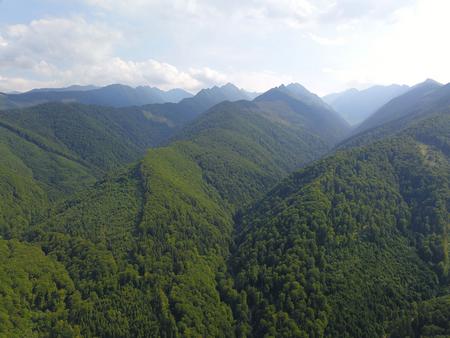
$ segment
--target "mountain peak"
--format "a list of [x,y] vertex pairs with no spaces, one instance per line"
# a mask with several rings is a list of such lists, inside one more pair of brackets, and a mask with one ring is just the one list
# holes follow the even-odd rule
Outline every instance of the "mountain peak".
[[286,86],[286,88],[294,90],[303,90],[308,91],[304,86],[299,83],[295,82],[297,83],[291,83]]
[[433,79],[429,78],[428,78],[423,82],[426,83],[440,84],[442,84],[437,81]]
[[232,83],[230,82],[228,82],[228,83],[220,87],[220,88],[227,89],[235,89],[239,90],[239,88]]
[[442,84],[430,78],[429,78],[424,81],[413,86],[412,89],[423,87],[438,87],[442,86]]
[[249,100],[249,96],[245,91],[240,89],[230,82],[226,84],[221,86],[216,86],[200,90],[194,97],[198,100],[211,103],[211,106],[220,102],[225,101],[230,101]]
[[270,100],[277,100],[282,99],[281,96],[286,96],[292,99],[303,102],[305,104],[309,105],[325,107],[329,109],[328,105],[317,95],[309,91],[302,85],[298,83],[290,83],[292,84],[285,85],[283,84],[277,87],[273,88],[259,96],[255,100],[259,101]]

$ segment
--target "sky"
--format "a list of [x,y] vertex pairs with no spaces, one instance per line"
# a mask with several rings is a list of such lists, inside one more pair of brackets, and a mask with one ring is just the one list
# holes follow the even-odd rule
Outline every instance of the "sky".
[[375,84],[386,85],[394,83],[412,85],[429,78],[445,83],[450,81],[449,0],[105,0],[0,0],[0,92],[22,91],[45,87],[59,87],[75,84],[105,85],[119,83],[135,86],[142,85],[156,86],[162,89],[182,88],[194,93],[203,88],[230,82],[247,90],[261,92],[284,83],[298,82],[320,95],[344,90],[353,87],[362,89]]

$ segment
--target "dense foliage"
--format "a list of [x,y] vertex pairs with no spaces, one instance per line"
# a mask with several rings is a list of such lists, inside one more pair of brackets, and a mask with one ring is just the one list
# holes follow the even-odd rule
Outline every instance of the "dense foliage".
[[16,235],[34,220],[46,214],[47,201],[57,200],[89,186],[108,171],[120,167],[141,157],[149,146],[153,146],[170,137],[174,129],[168,122],[149,118],[138,108],[118,109],[57,103],[49,103],[25,109],[0,112],[0,193],[2,200],[0,204],[0,234],[9,238]]
[[399,135],[371,146],[340,152],[293,175],[276,188],[243,217],[236,241],[237,249],[232,260],[236,288],[247,294],[249,322],[255,336],[382,336],[388,334],[393,324],[408,313],[411,302],[424,300],[436,294],[448,279],[449,262],[448,258],[449,182],[449,146],[450,114],[441,114],[419,123]]
[[274,88],[259,96],[254,101],[261,109],[265,111],[268,117],[274,120],[280,120],[292,126],[300,126],[313,133],[321,137],[324,142],[329,146],[334,146],[336,142],[341,140],[349,133],[349,126],[347,122],[335,112],[317,96],[311,93],[299,84],[291,84],[291,85]]
[[38,337],[43,336],[74,337],[79,335],[79,328],[69,324],[70,310],[72,303],[77,297],[73,284],[63,266],[52,259],[45,256],[39,248],[13,240],[0,240],[0,289],[0,337]]
[[[281,86],[251,101],[224,102],[210,109],[160,147],[149,150],[141,160],[134,162],[146,148],[168,139],[176,130],[199,113],[191,99],[191,114],[175,121],[180,112],[168,105],[121,109],[54,104],[0,113],[0,230],[3,237],[0,242],[0,336],[129,337],[291,337],[354,336],[359,337],[444,335],[448,333],[449,255],[448,245],[450,157],[450,114],[427,114],[408,121],[395,131],[389,124],[389,137],[379,141],[369,132],[361,147],[341,150],[296,172],[277,185],[284,176],[325,154],[348,131],[348,126],[317,97],[299,85]],[[215,100],[223,89],[235,96],[237,88],[228,86],[198,93],[207,100]]]
[[169,146],[150,150],[142,161],[120,172],[106,177],[95,185],[54,206],[48,218],[26,234],[26,239],[41,246],[45,253],[64,265],[81,297],[79,306],[72,308],[71,324],[78,326],[82,335],[107,337],[112,336],[231,336],[238,326],[244,333],[245,323],[239,325],[232,316],[242,301],[230,282],[226,264],[233,228],[233,212],[261,195],[289,172],[325,152],[328,146],[319,137],[298,126],[294,127],[282,122],[282,117],[275,121],[253,103],[239,102],[219,105],[188,127],[173,140]]

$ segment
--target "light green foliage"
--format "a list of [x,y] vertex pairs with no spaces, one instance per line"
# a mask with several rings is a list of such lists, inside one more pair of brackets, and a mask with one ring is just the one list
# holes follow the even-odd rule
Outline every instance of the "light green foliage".
[[38,337],[42,335],[47,336],[74,337],[79,336],[79,328],[75,325],[69,325],[69,314],[72,300],[76,293],[72,282],[63,266],[45,255],[39,248],[13,240],[0,240],[0,293],[0,337]]
[[[0,319],[7,335],[113,337],[300,337],[345,336],[366,337],[445,334],[449,275],[448,240],[450,125],[449,114],[436,114],[409,123],[391,137],[360,148],[341,150],[298,171],[276,185],[287,174],[324,154],[342,134],[337,125],[310,126],[328,114],[326,105],[317,110],[312,105],[319,99],[311,96],[305,105],[289,94],[289,102],[280,103],[284,96],[277,93],[257,102],[221,103],[189,125],[165,146],[152,149],[139,161],[122,167],[154,140],[141,125],[141,116],[122,110],[70,107],[73,117],[58,114],[50,104],[30,118],[26,113],[6,116],[0,129],[0,186],[5,208],[1,209],[3,233],[34,245],[5,240],[0,265],[0,277],[8,300],[0,304]],[[70,198],[58,199],[70,192]],[[10,274],[10,265],[18,274]],[[17,293],[11,285],[20,286]]]
[[136,160],[144,153],[147,147],[156,143],[167,137],[165,128],[146,119],[142,112],[137,109],[119,109],[56,103],[50,103],[25,109],[0,112],[0,192],[2,199],[0,206],[0,235],[10,238],[19,235],[21,231],[47,212],[48,200],[53,202],[86,188],[91,185],[107,171]]
[[[233,212],[263,194],[281,177],[326,150],[322,140],[299,128],[293,128],[270,120],[258,108],[251,104],[249,109],[243,109],[240,103],[235,104],[226,103],[207,113],[183,132],[168,146],[150,150],[142,161],[99,182],[94,186],[55,206],[49,218],[28,234],[28,239],[40,244],[48,254],[64,264],[89,309],[89,317],[84,310],[74,315],[75,323],[80,326],[82,334],[109,337],[113,331],[115,336],[232,336],[237,331],[248,330],[246,322],[233,320],[233,311],[245,312],[245,305],[240,304],[245,295],[236,294],[229,282],[226,263],[233,229]],[[124,296],[128,302],[118,302]]]

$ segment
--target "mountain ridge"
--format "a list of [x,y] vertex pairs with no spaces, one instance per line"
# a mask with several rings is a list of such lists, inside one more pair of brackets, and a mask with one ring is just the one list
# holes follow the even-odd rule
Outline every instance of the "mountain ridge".
[[392,99],[405,93],[410,88],[405,85],[398,85],[394,84],[389,86],[382,86],[378,85],[370,87],[364,90],[359,90],[352,88],[340,93],[330,94],[323,97],[324,101],[328,103],[348,121],[351,125],[357,125],[363,121]]
[[75,102],[85,104],[110,106],[114,107],[137,106],[152,103],[177,102],[187,97],[191,97],[193,95],[181,89],[175,89],[167,91],[163,91],[155,87],[144,86],[132,87],[120,84],[112,84],[104,87],[78,86],[72,86],[65,88],[58,88],[54,89],[50,88],[38,89],[23,93],[6,95],[7,107],[23,107],[55,101],[62,102]]

